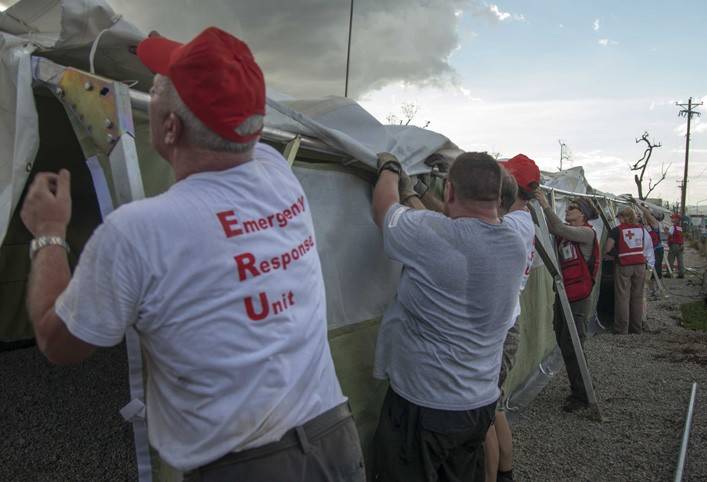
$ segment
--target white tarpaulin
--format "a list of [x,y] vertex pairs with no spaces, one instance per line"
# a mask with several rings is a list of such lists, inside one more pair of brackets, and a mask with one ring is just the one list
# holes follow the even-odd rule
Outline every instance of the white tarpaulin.
[[11,35],[0,34],[0,213],[0,239],[4,238],[9,220],[20,197],[25,185],[39,146],[38,125],[38,117],[35,108],[31,81],[30,56],[34,48],[31,44]]

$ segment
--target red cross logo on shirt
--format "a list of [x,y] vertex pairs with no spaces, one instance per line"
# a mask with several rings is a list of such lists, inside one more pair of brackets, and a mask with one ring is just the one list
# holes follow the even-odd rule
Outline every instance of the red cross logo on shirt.
[[625,235],[629,240],[633,240],[631,239],[635,236],[634,235],[632,231],[628,231]]

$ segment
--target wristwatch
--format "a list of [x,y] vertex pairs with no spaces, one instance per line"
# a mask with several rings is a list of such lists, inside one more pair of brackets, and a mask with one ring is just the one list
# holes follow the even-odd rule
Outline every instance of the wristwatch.
[[379,170],[379,175],[383,170],[387,170],[392,172],[398,175],[400,175],[402,171],[401,165],[399,162],[395,161],[389,161],[385,163],[384,163]]
[[30,244],[29,253],[30,260],[32,260],[38,251],[43,248],[52,245],[56,245],[61,246],[70,254],[70,248],[67,242],[62,238],[58,236],[40,236],[40,237],[33,239]]

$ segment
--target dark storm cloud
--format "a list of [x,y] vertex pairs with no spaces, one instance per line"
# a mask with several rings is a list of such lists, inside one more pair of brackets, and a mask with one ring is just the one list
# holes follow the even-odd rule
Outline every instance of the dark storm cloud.
[[[111,0],[113,8],[146,32],[157,30],[164,35],[180,40],[187,40],[207,26],[216,25],[244,39],[251,47],[266,76],[269,86],[297,97],[311,97],[327,95],[343,95],[350,4],[348,0],[253,0],[237,2],[226,0],[161,0],[146,2],[135,0]],[[454,75],[447,58],[458,45],[458,17],[455,12],[470,6],[475,14],[489,6],[470,0],[355,0],[352,43],[350,90],[353,96],[394,81],[426,82],[446,79]]]

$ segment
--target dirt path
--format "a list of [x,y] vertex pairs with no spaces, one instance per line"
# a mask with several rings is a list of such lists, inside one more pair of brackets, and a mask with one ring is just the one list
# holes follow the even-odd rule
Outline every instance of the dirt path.
[[[561,409],[564,398],[569,392],[564,369],[555,375],[546,388],[514,425],[515,452],[514,473],[519,481],[598,481],[611,480],[624,481],[673,480],[693,380],[699,384],[684,480],[707,481],[707,345],[707,333],[690,331],[680,327],[680,304],[701,299],[701,279],[690,275],[685,279],[665,279],[665,285],[670,294],[670,299],[649,302],[644,334],[623,336],[602,334],[587,341],[586,351],[602,413],[606,420],[602,423],[589,420],[584,413],[567,414]],[[692,250],[686,251],[686,265],[703,271],[707,263]]]

